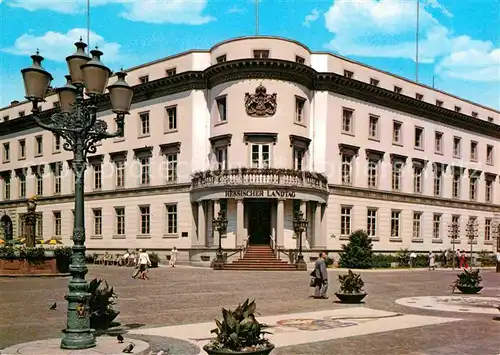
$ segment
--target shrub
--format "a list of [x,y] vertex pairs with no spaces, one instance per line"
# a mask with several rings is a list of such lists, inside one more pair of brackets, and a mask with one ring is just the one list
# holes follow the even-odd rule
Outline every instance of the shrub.
[[399,265],[399,267],[409,267],[410,259],[410,251],[407,249],[400,249],[396,254],[396,261]]
[[389,268],[391,267],[391,263],[395,261],[396,260],[394,256],[389,254],[374,254],[372,257],[372,267],[375,268]]
[[429,266],[429,260],[428,255],[424,254],[417,254],[417,256],[415,260],[415,267],[420,268],[425,268]]
[[255,318],[256,306],[255,301],[249,302],[248,298],[243,304],[238,306],[235,311],[222,309],[223,321],[215,320],[217,328],[210,331],[217,336],[206,347],[211,350],[220,351],[226,351],[241,352],[267,349],[274,346],[268,340],[264,338],[264,335],[269,333],[261,330],[266,326],[259,323]]
[[152,252],[153,253],[149,253],[149,258],[151,262],[151,267],[154,268],[158,267],[158,265],[160,261],[160,257],[158,253]]
[[358,230],[351,234],[349,238],[349,243],[346,245],[342,245],[342,252],[340,252],[340,266],[344,268],[352,268],[367,269],[372,267],[373,250],[372,249],[372,241],[364,231]]
[[495,255],[490,252],[486,250],[482,250],[479,254],[478,259],[481,263],[481,266],[492,266],[496,265],[496,262]]
[[[97,330],[108,329],[112,321],[119,315],[119,311],[116,311],[113,307],[116,303],[117,296],[114,292],[113,287],[110,288],[106,280],[99,279],[95,278],[90,282],[88,290],[90,294],[89,306],[90,308],[90,327]],[[104,280],[104,284],[102,284]]]
[[347,294],[359,294],[363,292],[364,283],[361,278],[360,274],[355,274],[349,268],[348,274],[344,275],[338,275],[338,279],[340,283],[340,293]]
[[55,255],[58,272],[62,273],[66,273],[68,272],[72,254],[73,252],[71,247],[65,246],[61,246],[63,247],[58,247],[54,249],[54,255]]
[[21,249],[20,250],[20,256],[21,258],[25,258],[29,263],[35,264],[40,263],[44,260],[45,260],[45,249],[41,247],[25,247]]
[[16,255],[15,250],[12,246],[8,245],[0,247],[0,258],[9,259],[15,258]]

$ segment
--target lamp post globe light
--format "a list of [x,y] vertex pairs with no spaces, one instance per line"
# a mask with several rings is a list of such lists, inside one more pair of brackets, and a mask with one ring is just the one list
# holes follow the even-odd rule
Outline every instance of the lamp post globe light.
[[219,236],[219,243],[216,256],[216,260],[214,261],[213,270],[220,270],[224,269],[225,262],[222,251],[222,234],[226,232],[227,228],[228,221],[223,212],[219,210],[218,217],[212,219],[212,223],[213,229],[217,231]]
[[470,258],[469,267],[472,271],[473,251],[473,243],[476,238],[477,238],[478,230],[478,224],[476,220],[477,219],[469,219],[469,220],[466,227],[466,233],[469,240],[470,246]]
[[452,241],[453,254],[452,257],[452,268],[455,269],[455,258],[456,260],[455,253],[455,247],[456,241],[459,237],[460,236],[459,225],[457,222],[451,222],[453,223],[449,225],[449,236]]
[[303,216],[303,212],[301,211],[296,213],[294,217],[293,223],[293,227],[299,241],[299,253],[297,257],[296,264],[297,269],[302,271],[307,270],[307,265],[304,260],[302,253],[302,234],[307,228],[308,224],[308,220]]
[[[111,72],[100,60],[102,52],[96,49],[91,51],[92,59],[84,51],[87,46],[81,39],[75,44],[77,51],[66,58],[70,75],[66,76],[67,81],[66,85],[56,90],[60,104],[60,110],[48,119],[42,118],[38,104],[45,99],[52,77],[41,65],[44,58],[37,53],[32,56],[33,62],[31,67],[21,70],[25,87],[26,98],[33,103],[32,114],[37,125],[58,135],[64,139],[63,149],[73,152],[73,168],[75,175],[75,214],[72,239],[74,243],[69,271],[72,277],[68,286],[69,291],[65,298],[68,303],[66,328],[63,332],[61,349],[84,349],[94,347],[96,343],[94,333],[90,326],[88,283],[85,278],[88,271],[85,262],[84,186],[84,177],[87,155],[96,152],[96,143],[104,139],[122,136],[124,128],[124,116],[130,112],[133,90],[124,80],[126,73],[117,72],[117,81],[108,87],[112,110],[116,115],[117,130],[112,133],[107,133],[107,123],[103,120],[97,119],[97,102],[103,97]],[[88,97],[84,98],[84,90]]]

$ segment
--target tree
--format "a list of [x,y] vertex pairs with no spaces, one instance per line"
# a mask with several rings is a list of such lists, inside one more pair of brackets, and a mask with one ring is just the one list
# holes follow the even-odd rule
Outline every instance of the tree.
[[361,230],[358,230],[350,235],[348,245],[342,245],[342,252],[340,252],[340,267],[349,268],[368,269],[372,267],[372,258],[373,254],[372,245],[372,241],[365,231]]

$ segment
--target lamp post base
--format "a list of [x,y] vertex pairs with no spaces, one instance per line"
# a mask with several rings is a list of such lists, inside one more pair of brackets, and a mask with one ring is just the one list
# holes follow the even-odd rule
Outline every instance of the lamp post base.
[[96,342],[95,337],[92,331],[80,332],[71,331],[63,330],[64,335],[61,341],[61,349],[81,350],[96,347]]
[[218,252],[216,258],[215,262],[214,260],[213,269],[216,270],[223,270],[225,265],[225,263],[222,252]]
[[302,271],[307,271],[307,264],[305,263],[303,255],[298,255],[297,257],[296,266],[297,270]]
[[499,273],[500,273],[500,262],[497,261],[496,264],[496,272]]

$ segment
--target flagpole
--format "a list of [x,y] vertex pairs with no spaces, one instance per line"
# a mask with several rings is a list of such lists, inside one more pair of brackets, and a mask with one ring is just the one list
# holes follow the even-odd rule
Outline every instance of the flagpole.
[[255,35],[257,36],[259,33],[259,1],[261,0],[255,0],[255,13],[256,11],[255,17],[256,15],[255,21],[256,19],[255,28]]
[[87,51],[89,51],[90,47],[90,0],[87,0],[87,42],[88,48],[87,46]]
[[416,29],[416,82],[420,81],[419,80],[419,6],[420,8],[419,3],[420,0],[417,0],[417,10]]

